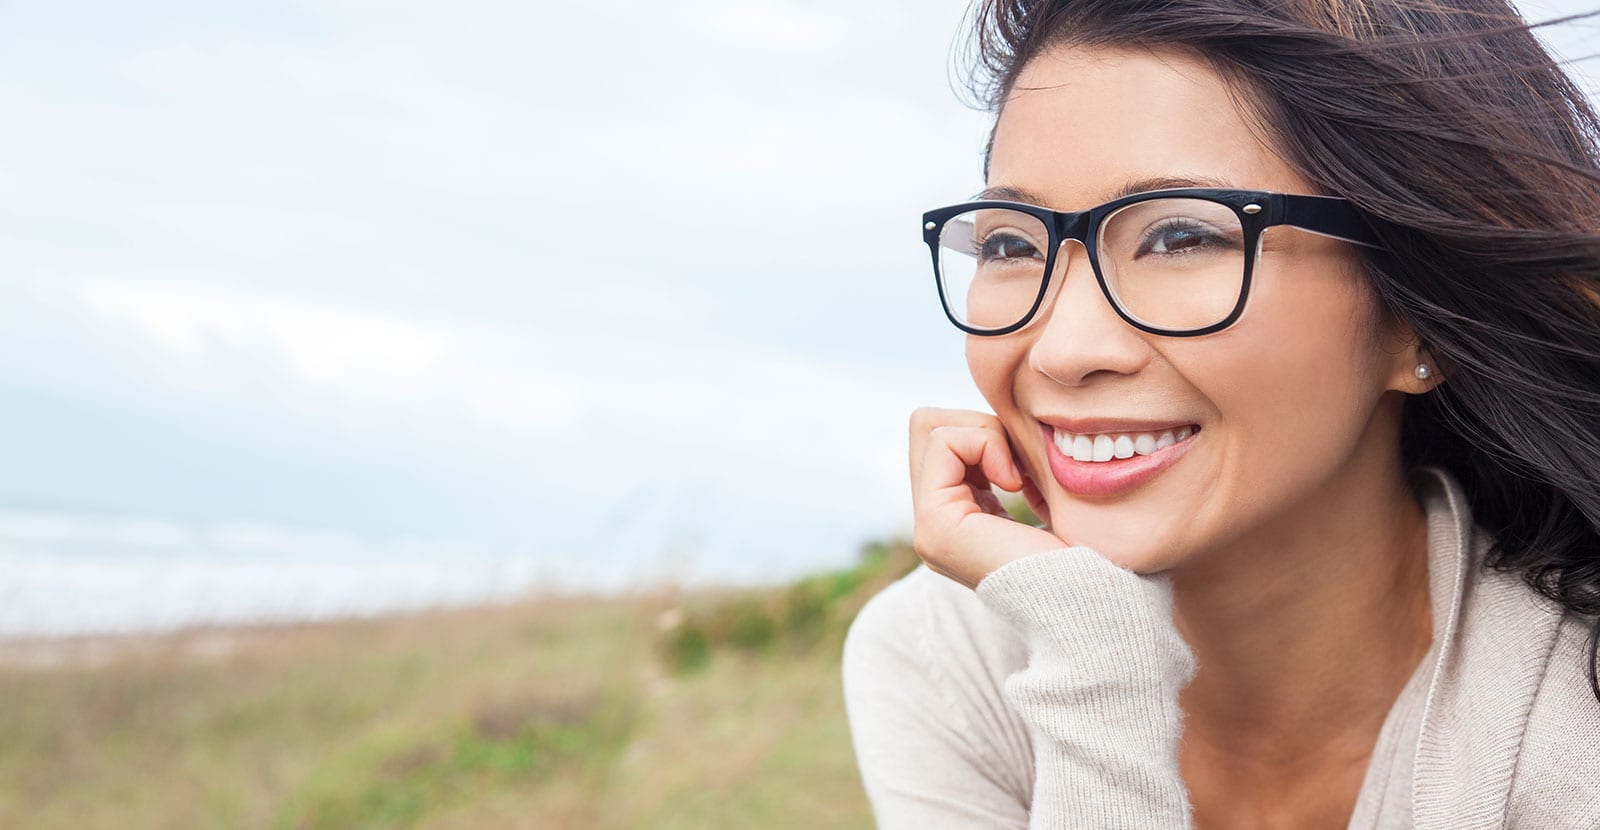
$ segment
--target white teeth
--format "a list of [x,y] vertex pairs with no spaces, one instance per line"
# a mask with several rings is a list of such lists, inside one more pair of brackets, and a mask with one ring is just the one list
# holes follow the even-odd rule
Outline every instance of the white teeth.
[[1053,437],[1061,454],[1083,462],[1097,462],[1127,458],[1137,455],[1147,455],[1166,448],[1189,437],[1195,430],[1187,425],[1174,430],[1167,430],[1157,433],[1074,435],[1059,429],[1054,430]]

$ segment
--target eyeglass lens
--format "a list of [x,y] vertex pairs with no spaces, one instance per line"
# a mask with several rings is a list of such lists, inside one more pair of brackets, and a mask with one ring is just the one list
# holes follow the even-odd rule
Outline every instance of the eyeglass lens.
[[[1097,250],[1101,271],[1114,300],[1128,315],[1152,327],[1175,330],[1201,329],[1224,320],[1237,304],[1242,290],[1245,266],[1244,233],[1237,215],[1226,205],[1202,199],[1162,198],[1132,203],[1105,217],[1100,223]],[[954,316],[969,327],[991,330],[1011,326],[1023,319],[1043,289],[1049,234],[1041,219],[1011,209],[987,208],[948,218],[941,232],[938,265],[939,286]]]

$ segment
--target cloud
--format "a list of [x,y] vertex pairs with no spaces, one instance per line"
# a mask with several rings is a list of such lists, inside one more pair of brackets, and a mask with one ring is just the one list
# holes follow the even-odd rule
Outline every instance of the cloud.
[[0,495],[14,509],[131,513],[159,523],[94,543],[131,548],[196,520],[321,527],[351,536],[420,535],[488,550],[526,540],[546,554],[654,567],[664,549],[695,551],[683,568],[745,574],[834,563],[905,518],[904,420],[916,404],[971,401],[955,335],[940,317],[913,222],[930,203],[975,189],[984,117],[959,105],[945,76],[949,42],[965,4],[738,2],[533,4],[333,1],[292,3],[7,8],[0,43],[0,105],[18,127],[0,135],[0,414],[13,437]]

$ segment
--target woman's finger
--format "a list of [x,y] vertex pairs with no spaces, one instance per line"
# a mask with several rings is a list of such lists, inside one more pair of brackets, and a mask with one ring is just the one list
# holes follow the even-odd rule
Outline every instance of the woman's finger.
[[921,478],[920,470],[931,432],[941,426],[989,427],[1003,435],[1003,431],[996,416],[976,411],[921,406],[911,414],[909,447],[910,473],[913,485]]
[[1020,486],[1020,476],[1008,454],[1000,449],[990,431],[977,427],[943,426],[931,431],[922,467],[922,478],[914,485],[913,496],[918,525],[925,531],[951,527],[967,514],[981,512],[1012,520],[990,488],[990,481],[999,480]]
[[924,492],[935,492],[940,489],[968,485],[969,468],[974,468],[984,489],[992,482],[1009,491],[1016,491],[1022,488],[1021,473],[1010,453],[1008,445],[991,428],[947,425],[938,427],[931,431],[921,476]]
[[1005,510],[1003,505],[978,467],[969,467],[966,482],[972,494],[975,503],[986,512],[998,516],[1010,516],[1009,512]]
[[1024,471],[1024,483],[1022,492],[1030,509],[1043,523],[1043,528],[1048,529],[1052,526],[1048,504],[1034,479]]
[[915,511],[913,547],[929,568],[969,587],[975,587],[989,572],[1016,558],[1062,545],[1055,535],[1012,519],[989,488],[992,481],[1012,491],[1024,488],[1023,474],[1012,458],[1002,433],[983,427],[945,425],[931,429],[913,492]]

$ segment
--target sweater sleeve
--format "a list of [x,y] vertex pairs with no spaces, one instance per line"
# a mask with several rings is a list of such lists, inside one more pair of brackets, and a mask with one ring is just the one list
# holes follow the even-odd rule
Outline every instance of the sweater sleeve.
[[[1026,728],[1008,709],[999,682],[1007,670],[991,671],[983,664],[997,645],[985,635],[985,620],[934,614],[935,598],[961,603],[940,608],[953,612],[964,606],[984,610],[969,589],[921,567],[870,599],[851,624],[843,647],[842,678],[845,705],[859,771],[877,826],[886,830],[931,830],[935,828],[1027,828],[1032,765]],[[1026,658],[1018,641],[1010,665],[1020,666]],[[996,633],[1012,638],[1003,621],[992,620]]]
[[1116,565],[1089,547],[1074,546],[1023,557],[991,572],[976,587],[978,598],[1017,628],[1028,644],[1028,665],[1005,680],[1005,699],[1026,722],[1034,740],[1035,776],[1031,828],[1191,828],[1191,807],[1178,765],[1178,743],[1183,725],[1177,696],[1196,671],[1195,658],[1173,623],[1170,576],[1143,576]]

